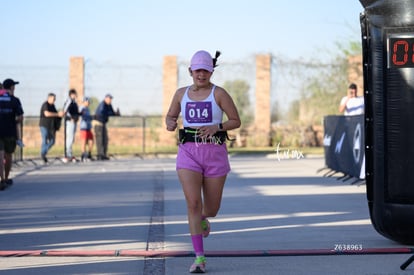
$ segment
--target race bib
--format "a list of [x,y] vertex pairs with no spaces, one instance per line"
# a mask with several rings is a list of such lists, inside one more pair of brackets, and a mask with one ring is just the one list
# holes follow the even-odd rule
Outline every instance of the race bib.
[[212,103],[210,102],[188,102],[186,105],[185,112],[185,116],[186,120],[190,123],[211,123],[212,121]]

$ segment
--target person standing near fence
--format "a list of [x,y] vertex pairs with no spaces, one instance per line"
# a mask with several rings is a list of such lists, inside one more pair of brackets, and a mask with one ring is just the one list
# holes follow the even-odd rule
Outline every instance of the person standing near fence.
[[[5,92],[6,92],[12,97],[17,100],[20,109],[19,114],[21,111],[21,115],[17,116],[15,121],[16,127],[16,145],[17,145],[22,148],[24,145],[22,139],[22,135],[23,115],[24,113],[23,108],[21,102],[19,98],[15,96],[14,92],[15,90],[15,85],[19,84],[19,82],[9,78],[3,81],[2,86]],[[11,168],[13,154],[6,156],[10,159],[6,160],[6,169],[8,171],[7,174],[10,172]],[[14,180],[10,179],[6,179],[8,180],[6,181],[8,185],[12,185]],[[8,167],[7,166],[10,165],[10,168]]]
[[0,190],[4,190],[6,186],[12,184],[12,179],[9,179],[9,175],[11,170],[12,162],[12,154],[14,153],[16,146],[17,135],[16,126],[16,121],[22,120],[23,112],[20,102],[17,98],[13,96],[6,90],[1,90],[0,95]]
[[72,161],[72,162],[76,162],[76,158],[73,156],[72,147],[74,142],[78,119],[79,119],[79,108],[76,102],[77,97],[77,93],[75,89],[70,89],[67,100],[65,101],[63,110],[65,119],[65,157],[61,160],[65,163]]
[[[92,117],[89,110],[90,100],[87,96],[82,101],[82,105],[80,108],[79,112],[81,117],[80,126],[80,135],[82,155],[81,156],[81,161],[92,160],[92,152],[94,141],[94,137],[92,131]],[[88,151],[86,151],[86,147],[88,147]]]
[[[11,96],[17,99],[18,102],[23,113],[23,108],[21,102],[19,98],[15,96],[14,92],[15,90],[15,85],[19,84],[19,82],[9,78],[3,81],[2,88],[6,90],[9,94]],[[16,144],[20,147],[24,147],[24,145],[22,139],[22,130],[23,118],[23,114],[17,119],[16,117],[16,125],[17,137]]]
[[345,116],[358,115],[364,114],[364,99],[362,96],[358,96],[357,91],[357,85],[353,83],[351,83],[348,88],[348,92],[346,96],[342,98],[339,107],[339,111],[340,113],[344,113]]
[[49,93],[46,101],[42,104],[40,112],[40,116],[39,125],[42,139],[41,150],[41,157],[45,164],[48,162],[47,155],[48,152],[54,144],[55,142],[56,131],[60,129],[61,123],[61,119],[64,114],[62,110],[58,112],[55,106],[56,96],[54,93]]
[[[190,76],[192,76],[193,84],[187,87],[180,88],[176,91],[166,116],[166,127],[168,131],[175,131],[178,125],[177,121],[181,112],[184,129],[180,129],[180,143],[178,149],[176,164],[177,173],[182,186],[187,205],[189,229],[196,258],[189,271],[193,273],[202,273],[206,272],[203,241],[203,237],[208,237],[210,230],[210,224],[207,218],[216,216],[220,207],[225,180],[230,170],[227,148],[225,142],[227,135],[227,130],[232,130],[240,127],[241,123],[237,109],[230,95],[221,87],[215,85],[210,81],[220,52],[216,52],[214,60],[207,51],[198,51],[193,55],[189,69]],[[228,121],[222,122],[224,112]]]
[[94,125],[95,137],[96,141],[97,153],[97,160],[109,160],[109,157],[107,156],[108,148],[108,140],[109,142],[108,135],[107,127],[106,125],[109,119],[109,116],[120,116],[120,112],[118,108],[115,112],[112,106],[112,102],[113,96],[110,94],[106,94],[104,99],[98,106],[95,112],[95,119],[93,123]]

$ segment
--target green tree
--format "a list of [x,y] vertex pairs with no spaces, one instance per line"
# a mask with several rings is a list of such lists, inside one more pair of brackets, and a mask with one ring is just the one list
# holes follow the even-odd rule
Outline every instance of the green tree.
[[279,101],[274,101],[271,108],[271,123],[276,122],[282,119],[283,115],[280,110],[280,106],[278,102]]
[[289,122],[293,123],[298,121],[299,119],[299,118],[300,100],[294,100],[291,104],[286,118]]
[[241,128],[247,128],[252,122],[254,118],[252,112],[251,108],[251,104],[249,96],[249,91],[250,87],[248,83],[243,80],[234,80],[232,81],[227,81],[223,84],[223,88],[229,92],[232,97],[235,104],[238,110],[242,123]]
[[301,98],[291,106],[290,115],[290,119],[294,119],[298,122],[309,124],[321,124],[324,116],[331,114],[338,114],[338,105],[341,99],[346,93],[347,88],[349,84],[348,79],[349,64],[348,60],[349,56],[361,55],[361,44],[354,41],[350,41],[347,43],[337,43],[337,50],[332,55],[331,61],[327,64],[320,64],[320,62],[310,61],[307,64],[308,68],[312,68],[313,72],[304,82]]

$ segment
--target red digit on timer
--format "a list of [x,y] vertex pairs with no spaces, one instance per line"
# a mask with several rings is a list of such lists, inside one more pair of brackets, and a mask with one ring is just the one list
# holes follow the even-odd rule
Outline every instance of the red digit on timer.
[[[414,65],[414,55],[413,53],[412,56],[412,62]],[[412,48],[414,54],[414,44],[412,46],[413,50]]]
[[[394,42],[393,47],[392,61],[394,65],[401,66],[406,64],[408,60],[408,52],[409,46],[407,41],[403,40],[398,40]],[[399,53],[399,50],[403,50],[404,51],[403,60],[398,60],[397,57],[398,56],[397,53]],[[414,63],[414,56],[412,56],[413,61]]]

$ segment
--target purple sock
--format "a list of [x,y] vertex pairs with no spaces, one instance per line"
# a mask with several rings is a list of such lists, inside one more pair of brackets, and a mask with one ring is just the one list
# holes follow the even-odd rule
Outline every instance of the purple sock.
[[198,234],[200,235],[192,235],[191,237],[193,246],[196,256],[203,256],[204,254],[203,239],[202,234]]

